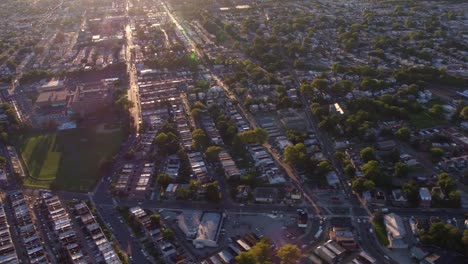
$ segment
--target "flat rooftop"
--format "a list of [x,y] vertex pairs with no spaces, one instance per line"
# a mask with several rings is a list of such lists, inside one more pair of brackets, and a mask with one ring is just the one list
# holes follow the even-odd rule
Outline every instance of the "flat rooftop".
[[201,217],[200,220],[200,225],[199,225],[196,239],[199,240],[205,240],[216,241],[217,233],[218,230],[220,226],[222,218],[222,214],[221,213],[213,212],[204,212]]

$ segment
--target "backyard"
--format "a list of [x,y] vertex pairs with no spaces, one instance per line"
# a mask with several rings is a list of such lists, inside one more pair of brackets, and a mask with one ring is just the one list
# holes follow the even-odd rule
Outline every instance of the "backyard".
[[123,138],[121,130],[98,132],[94,129],[77,129],[61,131],[54,133],[29,135],[22,138],[19,143],[19,149],[29,172],[30,177],[24,180],[24,184],[28,186],[42,188],[51,188],[51,186],[61,190],[78,191],[84,192],[89,190],[93,187],[100,177],[100,164],[117,153],[121,145]]

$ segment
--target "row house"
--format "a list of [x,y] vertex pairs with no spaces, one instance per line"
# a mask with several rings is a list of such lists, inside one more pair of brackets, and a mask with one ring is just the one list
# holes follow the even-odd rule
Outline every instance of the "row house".
[[81,203],[76,204],[74,208],[78,215],[87,232],[92,239],[92,243],[94,248],[98,252],[95,256],[96,260],[100,263],[115,264],[120,264],[121,262],[117,254],[113,248],[112,244],[106,237],[103,231],[88,206],[83,202],[79,202]]
[[32,264],[41,264],[50,263],[49,259],[43,246],[43,242],[35,226],[28,206],[25,200],[24,196],[21,191],[11,193],[9,197],[11,205],[13,210],[15,222],[15,226],[21,239],[21,243],[25,250],[28,257],[29,262]]
[[72,263],[78,263],[76,264],[86,263],[83,252],[81,247],[78,243],[78,238],[76,233],[73,229],[70,217],[57,196],[52,196],[49,194],[45,194],[43,197],[43,204],[49,218],[49,222],[51,227],[58,239],[61,245],[66,251]]

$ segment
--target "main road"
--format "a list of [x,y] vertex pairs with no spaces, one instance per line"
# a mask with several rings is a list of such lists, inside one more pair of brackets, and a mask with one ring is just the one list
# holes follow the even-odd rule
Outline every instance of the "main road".
[[125,56],[128,80],[128,96],[129,100],[133,102],[135,106],[130,109],[130,114],[133,120],[135,131],[138,133],[141,123],[141,109],[139,97],[139,90],[137,72],[135,64],[136,59],[135,56],[135,48],[133,40],[132,20],[128,14],[129,6],[129,2],[127,2],[127,6],[126,11],[128,21],[125,27],[125,38],[126,42],[125,47]]

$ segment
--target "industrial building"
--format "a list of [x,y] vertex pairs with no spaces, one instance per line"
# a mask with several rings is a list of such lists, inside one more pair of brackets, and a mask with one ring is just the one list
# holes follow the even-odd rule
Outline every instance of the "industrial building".
[[193,241],[193,245],[197,248],[210,247],[218,247],[217,239],[218,240],[220,230],[223,222],[224,216],[222,213],[214,212],[209,212],[205,211],[201,216],[196,237]]
[[394,213],[391,213],[384,216],[384,221],[387,231],[387,235],[390,243],[388,247],[390,248],[394,248],[403,249],[408,248],[408,245],[405,240],[406,234],[406,232],[402,218]]

